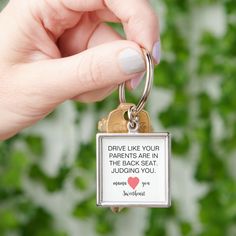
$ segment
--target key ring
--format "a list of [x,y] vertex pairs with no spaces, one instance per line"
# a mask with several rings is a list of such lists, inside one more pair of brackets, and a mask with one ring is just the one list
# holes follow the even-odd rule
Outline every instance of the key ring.
[[[148,97],[151,91],[152,86],[153,84],[154,66],[151,54],[146,50],[147,49],[142,48],[143,53],[145,57],[146,69],[146,80],[144,90],[141,98],[137,106],[132,107],[133,112],[134,112],[137,114],[143,109],[146,103]],[[123,83],[119,85],[119,97],[120,103],[126,103],[125,90],[125,83]]]

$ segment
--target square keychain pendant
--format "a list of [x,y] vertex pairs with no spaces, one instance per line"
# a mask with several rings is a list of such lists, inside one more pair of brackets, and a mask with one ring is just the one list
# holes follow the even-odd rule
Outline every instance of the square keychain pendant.
[[138,133],[134,134],[130,133],[99,133],[97,136],[97,205],[103,207],[132,207],[136,206],[145,207],[169,207],[171,203],[170,196],[170,137],[169,133]]

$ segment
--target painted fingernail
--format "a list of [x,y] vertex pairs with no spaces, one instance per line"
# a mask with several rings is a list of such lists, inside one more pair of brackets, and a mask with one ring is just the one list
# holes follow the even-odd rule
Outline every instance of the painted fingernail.
[[153,53],[153,57],[156,63],[159,64],[161,59],[161,41],[157,41],[154,45],[152,55]]
[[144,74],[143,72],[140,76],[131,80],[131,87],[132,89],[136,89],[142,80],[144,76]]
[[143,58],[141,54],[135,50],[130,48],[121,51],[118,57],[119,64],[122,70],[125,74],[132,74],[144,71],[145,69],[145,63]]

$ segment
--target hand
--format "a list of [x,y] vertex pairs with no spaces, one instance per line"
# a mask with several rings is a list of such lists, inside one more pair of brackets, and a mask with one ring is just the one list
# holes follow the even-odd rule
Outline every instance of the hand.
[[[6,139],[43,118],[48,114],[58,105],[68,99],[75,99],[82,102],[89,102],[101,100],[114,90],[121,82],[128,81],[128,88],[136,87],[140,76],[145,69],[145,65],[140,46],[144,47],[153,52],[153,56],[157,63],[159,62],[159,53],[160,49],[158,25],[157,18],[147,0],[39,0],[26,0],[22,1],[16,0],[11,0],[4,10],[0,14],[0,119],[0,140]],[[104,22],[122,22],[128,40],[125,40]]]

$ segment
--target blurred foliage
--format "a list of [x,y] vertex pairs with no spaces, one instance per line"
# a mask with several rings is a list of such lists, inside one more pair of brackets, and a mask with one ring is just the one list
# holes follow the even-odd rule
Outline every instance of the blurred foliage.
[[[178,129],[181,134],[178,138],[173,135],[173,153],[175,158],[188,158],[193,145],[199,145],[194,181],[208,185],[208,192],[198,200],[200,228],[196,232],[196,227],[189,221],[183,221],[178,214],[178,205],[175,201],[170,209],[149,209],[145,232],[146,236],[168,235],[168,221],[173,220],[177,223],[181,235],[214,236],[220,236],[224,235],[233,236],[231,228],[236,225],[236,186],[235,181],[228,167],[228,159],[235,153],[236,145],[236,65],[236,20],[236,4],[236,0],[167,0],[162,1],[166,8],[165,23],[165,29],[162,35],[163,59],[155,72],[155,87],[170,90],[173,94],[173,101],[160,113],[156,114],[156,118],[164,128],[171,132]],[[47,176],[40,165],[42,159],[45,153],[45,142],[40,136],[30,135],[19,135],[7,141],[0,143],[0,236],[12,235],[29,236],[64,236],[69,235],[56,228],[54,217],[27,195],[24,186],[25,179],[29,179],[34,183],[40,184],[49,194],[61,191],[66,181],[75,170],[79,173],[87,171],[93,179],[95,175],[95,140],[81,145],[72,167],[61,164],[56,176]],[[197,66],[194,71],[189,70],[189,63],[193,57],[188,29],[192,12],[198,7],[211,6],[210,4],[220,4],[227,14],[227,26],[226,33],[221,36],[216,36],[210,32],[204,32],[199,38],[198,47]],[[94,191],[78,202],[71,213],[74,218],[81,221],[91,219],[95,222],[94,231],[101,235],[110,235],[114,233],[117,217],[107,209],[97,208],[95,204],[95,186]],[[214,74],[221,78],[219,87],[221,96],[217,99],[212,98],[205,89],[204,82],[206,78],[213,80]],[[108,111],[116,106],[119,94],[115,93],[107,99],[94,105],[95,112]],[[85,176],[81,174],[73,179],[73,184],[78,191],[83,193],[88,190],[89,184]],[[215,113],[221,117],[225,134],[218,138],[214,137],[215,125],[212,120]],[[80,114],[87,111],[87,105],[74,102],[74,107],[78,113],[78,125],[80,121]],[[129,101],[136,101],[136,96],[129,92],[128,97]],[[120,25],[111,24],[118,32],[123,33]],[[202,89],[191,91],[192,82]],[[0,7],[4,6],[7,1],[0,0]],[[129,210],[124,210],[119,217],[125,214]],[[49,119],[54,119],[54,112]],[[187,32],[182,28],[187,27]],[[24,148],[18,143],[23,143]],[[193,79],[191,73],[195,74]]]

